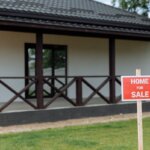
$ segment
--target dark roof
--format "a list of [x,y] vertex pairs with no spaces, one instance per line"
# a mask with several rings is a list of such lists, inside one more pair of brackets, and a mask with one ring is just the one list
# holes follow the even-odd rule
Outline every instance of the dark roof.
[[32,24],[32,23],[41,24],[45,24],[49,25],[52,24],[56,24],[59,26],[64,26],[69,25],[74,27],[78,27],[89,28],[96,26],[94,27],[98,29],[100,27],[109,31],[112,26],[114,31],[118,30],[118,33],[121,30],[126,28],[127,29],[123,31],[125,32],[130,32],[134,29],[133,33],[138,31],[138,33],[142,32],[143,34],[148,33],[150,32],[150,19],[145,18],[135,14],[103,4],[94,0],[0,0],[0,19],[1,21],[8,20],[6,21],[24,22]]

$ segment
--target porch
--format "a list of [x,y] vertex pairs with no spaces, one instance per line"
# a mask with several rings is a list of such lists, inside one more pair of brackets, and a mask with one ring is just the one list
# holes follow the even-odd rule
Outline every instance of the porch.
[[[150,53],[149,48],[150,44],[149,41],[134,38],[129,40],[109,37],[105,38],[99,37],[88,37],[68,35],[62,35],[46,34],[41,32],[33,33],[14,32],[6,31],[1,31],[0,47],[2,55],[1,56],[0,63],[6,65],[1,65],[0,69],[3,70],[0,74],[0,88],[1,92],[0,99],[0,111],[3,112],[9,111],[28,110],[60,108],[66,108],[70,107],[99,105],[116,104],[121,100],[120,84],[121,86],[120,77],[122,75],[133,75],[135,68],[141,67],[144,74],[149,74],[149,57]],[[49,56],[45,66],[45,56]],[[144,49],[145,53],[142,53]]]

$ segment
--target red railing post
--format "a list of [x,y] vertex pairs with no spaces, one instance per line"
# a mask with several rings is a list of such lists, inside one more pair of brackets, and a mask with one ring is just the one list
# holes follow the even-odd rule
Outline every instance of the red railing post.
[[83,97],[82,96],[82,77],[76,77],[76,105],[78,106],[82,106],[83,103],[82,102]]

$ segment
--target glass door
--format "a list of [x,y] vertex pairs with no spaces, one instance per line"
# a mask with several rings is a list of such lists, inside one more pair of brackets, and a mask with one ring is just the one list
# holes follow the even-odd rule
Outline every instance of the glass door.
[[52,77],[49,81],[52,86],[52,87],[51,87],[46,84],[43,85],[43,93],[44,97],[52,97],[54,95],[54,91],[53,88],[51,88],[54,86],[54,82],[53,80],[54,72],[53,74],[54,70],[54,67],[53,62],[54,64],[53,56],[54,58],[53,53],[53,49],[46,47],[44,47],[43,52],[43,76],[50,77]]
[[[66,46],[48,45],[44,45],[43,48],[43,76],[48,78],[49,76],[50,80],[48,81],[51,85],[51,88],[49,85],[45,84],[43,86],[43,93],[44,97],[52,97],[54,96],[56,92],[55,88],[60,89],[67,83],[67,50]],[[36,45],[34,44],[26,44],[25,57],[26,57],[25,62],[25,75],[28,76],[35,76],[35,49]],[[29,98],[35,98],[36,94],[36,90],[35,85],[31,87],[30,88],[26,93],[26,97]],[[27,79],[26,78],[25,84],[27,84],[31,81]]]

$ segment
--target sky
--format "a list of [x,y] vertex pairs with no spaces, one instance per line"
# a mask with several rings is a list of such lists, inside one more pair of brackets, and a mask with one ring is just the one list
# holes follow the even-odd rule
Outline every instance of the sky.
[[[113,5],[111,4],[112,0],[94,0],[97,1],[104,3],[108,5]],[[150,19],[150,12],[148,16],[149,16]]]
[[109,5],[111,5],[111,0],[95,0]]

